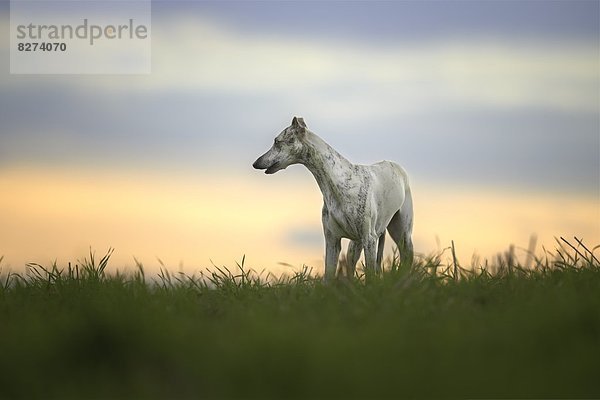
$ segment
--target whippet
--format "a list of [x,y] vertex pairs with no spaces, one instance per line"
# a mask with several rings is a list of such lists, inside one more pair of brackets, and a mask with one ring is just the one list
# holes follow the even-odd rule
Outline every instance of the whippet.
[[309,130],[302,118],[294,117],[290,126],[285,129],[274,139],[274,143],[270,149],[253,163],[255,169],[265,169],[265,174],[272,174],[293,164],[303,164],[313,174],[323,195],[322,221],[326,247],[325,256],[325,279],[334,278],[338,264],[342,238],[350,239],[346,260],[347,275],[353,278],[357,262],[363,249],[365,256],[365,265],[368,270],[380,272],[384,246],[386,229],[399,248],[402,263],[412,263],[413,259],[412,231],[413,219],[413,206],[407,173],[398,164],[388,161],[383,161],[370,165],[357,165],[350,162],[314,133]]

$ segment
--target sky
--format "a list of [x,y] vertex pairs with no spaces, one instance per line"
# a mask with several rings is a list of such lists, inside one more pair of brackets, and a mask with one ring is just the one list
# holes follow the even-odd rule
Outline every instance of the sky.
[[597,1],[259,2],[224,2],[174,1],[152,2],[151,73],[143,75],[17,75],[9,73],[9,1],[0,2],[0,240],[1,268],[19,270],[28,262],[66,262],[84,258],[90,247],[100,253],[114,246],[113,267],[133,268],[135,258],[153,270],[162,262],[171,269],[192,272],[215,265],[233,265],[244,256],[252,268],[280,273],[308,265],[322,271],[323,241],[320,224],[321,195],[310,173],[298,165],[269,177],[251,168],[252,162],[269,148],[273,139],[296,116],[303,116],[310,129],[355,163],[372,163],[386,158],[402,164],[409,173],[415,199],[415,251],[425,255],[445,249],[453,239],[463,264],[468,264],[473,254],[491,258],[512,244],[526,248],[530,235],[537,234],[539,243],[553,249],[555,236],[581,237],[592,246],[600,244],[600,7]]

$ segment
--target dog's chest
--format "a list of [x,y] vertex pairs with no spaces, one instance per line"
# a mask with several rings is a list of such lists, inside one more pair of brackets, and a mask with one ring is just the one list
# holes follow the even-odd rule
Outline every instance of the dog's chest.
[[338,236],[358,240],[362,236],[367,218],[367,200],[369,188],[368,180],[362,179],[350,182],[337,188],[341,190],[324,191],[323,222],[326,228]]

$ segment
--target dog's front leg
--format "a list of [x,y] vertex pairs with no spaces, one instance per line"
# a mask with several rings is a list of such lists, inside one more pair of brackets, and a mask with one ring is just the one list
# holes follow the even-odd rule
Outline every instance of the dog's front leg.
[[348,278],[352,279],[355,275],[356,265],[360,256],[361,251],[362,253],[362,245],[359,241],[351,240],[348,246],[347,254],[346,259],[346,273]]
[[377,235],[367,235],[369,236],[364,240],[364,245],[365,265],[367,271],[371,272],[380,273],[380,266],[377,265]]
[[333,279],[335,275],[338,263],[340,251],[341,251],[341,239],[337,237],[330,233],[326,232],[325,235],[326,248],[325,261],[325,275],[324,277],[326,281]]

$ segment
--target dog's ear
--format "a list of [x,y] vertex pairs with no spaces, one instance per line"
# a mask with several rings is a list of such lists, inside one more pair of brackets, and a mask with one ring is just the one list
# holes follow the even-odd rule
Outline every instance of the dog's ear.
[[292,121],[292,126],[294,127],[298,127],[307,128],[307,127],[302,117],[294,117]]

